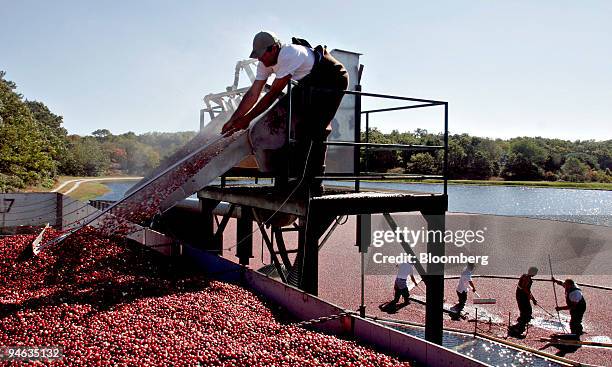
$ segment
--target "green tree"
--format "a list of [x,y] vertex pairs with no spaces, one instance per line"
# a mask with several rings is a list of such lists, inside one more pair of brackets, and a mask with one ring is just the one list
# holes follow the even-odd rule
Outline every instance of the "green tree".
[[51,112],[49,108],[43,103],[39,101],[34,101],[26,100],[25,103],[33,115],[36,120],[42,125],[49,129],[51,133],[59,137],[67,137],[67,130],[62,126],[63,122],[63,117],[55,114]]
[[107,129],[98,129],[94,131],[90,134],[99,140],[103,140],[102,141],[112,136],[112,133]]
[[[501,168],[500,162],[503,155],[503,149],[500,143],[502,140],[494,140],[486,138],[482,138],[477,147],[477,151],[482,153],[487,160],[491,167],[491,176],[498,176]],[[474,162],[475,166],[482,164],[482,162]]]
[[110,165],[110,159],[107,152],[103,149],[100,143],[94,137],[80,137],[76,135],[68,136],[68,154],[61,169],[66,175],[85,176],[98,176],[106,173]]
[[420,174],[439,174],[439,169],[436,161],[432,155],[428,153],[417,153],[410,158],[410,161],[407,169],[409,173]]
[[[361,160],[362,170],[375,171],[385,171],[394,168],[399,167],[400,164],[398,152],[393,150],[369,149],[361,149]],[[369,133],[369,142],[374,143],[388,144],[392,143],[391,139],[375,128],[372,128]],[[365,133],[362,133],[361,139],[365,142]]]
[[[406,133],[402,133],[397,136],[397,141],[393,143],[409,145],[416,145],[421,143],[420,140],[412,133],[408,132]],[[409,150],[400,150],[399,153],[402,166],[403,165],[404,169],[408,169],[408,167],[412,155],[415,154],[415,151]]]
[[482,151],[477,151],[474,155],[469,168],[469,174],[470,178],[475,179],[489,179],[493,175],[494,169],[494,165],[490,158]]
[[[462,178],[465,173],[467,165],[467,155],[463,147],[457,140],[453,139],[449,139],[448,152],[448,172],[449,178],[454,179]],[[442,158],[443,152],[439,151],[440,158]]]
[[528,138],[527,137],[523,138],[513,139],[510,144],[510,152],[517,156],[521,156],[523,158],[539,167],[542,166],[546,159],[546,152],[543,147],[537,144],[536,140],[533,138]]
[[15,92],[16,87],[15,83],[4,79],[5,72],[0,70],[0,119],[2,123],[0,127],[0,174],[4,175],[2,186],[4,191],[22,188],[28,185],[44,184],[51,185],[51,179],[55,173],[57,166],[53,159],[56,149],[44,135],[45,127],[37,121],[28,107],[24,102],[21,95]]
[[570,153],[566,156],[566,160],[573,157],[576,158],[583,163],[587,164],[590,168],[597,169],[599,169],[599,165],[598,162],[597,157],[594,156],[590,154],[579,152],[573,152],[571,153]]
[[41,131],[48,144],[54,148],[51,154],[52,158],[59,167],[63,159],[65,159],[67,151],[67,133],[66,129],[62,127],[63,121],[62,116],[55,115],[44,103],[37,101],[30,101],[26,100],[25,104],[41,127]]
[[560,170],[562,163],[562,158],[560,154],[553,152],[547,156],[547,157],[544,164],[544,170],[548,172],[556,172]]
[[544,173],[536,164],[526,157],[519,153],[511,153],[502,171],[502,177],[509,180],[538,180],[542,178]]
[[585,180],[585,177],[589,170],[589,166],[582,162],[576,157],[569,157],[565,162],[561,168],[561,170],[563,173],[563,179],[567,181],[576,182],[581,182]]

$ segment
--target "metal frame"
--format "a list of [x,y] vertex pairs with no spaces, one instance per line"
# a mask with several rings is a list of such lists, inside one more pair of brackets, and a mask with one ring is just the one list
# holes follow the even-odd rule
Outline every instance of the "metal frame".
[[[340,178],[343,174],[325,173],[321,178],[328,179],[348,179],[355,180],[355,191],[360,191],[360,186],[359,182],[361,179],[376,180],[401,179],[407,178],[416,180],[427,179],[443,179],[444,195],[447,195],[448,165],[448,102],[391,95],[361,92],[361,85],[358,84],[355,91],[344,91],[348,95],[354,95],[356,99],[355,108],[355,142],[338,141],[324,142],[328,146],[350,146],[354,147],[354,172],[353,176],[348,176],[344,178]],[[375,143],[369,143],[369,118],[370,114],[385,112],[431,107],[435,106],[444,106],[444,145],[387,144]],[[434,151],[443,150],[444,157],[442,175],[420,175],[374,174],[366,172],[362,176],[359,157],[360,159],[359,148],[366,148],[366,158],[370,150],[391,150],[414,151]],[[412,104],[404,106],[367,110],[362,110],[362,106],[361,101],[362,97],[367,97],[414,102],[419,102],[419,104]],[[361,142],[361,115],[365,115],[365,124],[366,142]]]
[[246,93],[250,87],[238,88],[240,77],[240,73],[244,71],[252,83],[255,79],[254,67],[255,69],[257,61],[256,59],[249,59],[247,60],[238,61],[235,67],[235,71],[233,84],[227,87],[225,92],[208,94],[203,99],[206,108],[200,110],[200,129],[204,128],[204,122],[203,113],[208,113],[211,120],[215,118],[220,112],[232,112],[236,109],[245,93]]
[[[444,216],[448,204],[447,195],[441,194],[406,192],[375,192],[368,195],[357,193],[351,188],[334,188],[335,192],[326,191],[323,196],[306,198],[291,198],[286,201],[286,194],[280,193],[271,186],[210,186],[197,192],[202,203],[215,203],[225,201],[241,207],[242,216],[237,219],[236,254],[241,265],[248,265],[253,250],[252,227],[253,221],[257,222],[274,265],[282,281],[295,286],[314,295],[318,295],[318,251],[329,238],[331,231],[335,230],[338,216],[357,215],[358,222],[372,214],[384,214],[391,229],[393,224],[391,213],[397,213],[418,211],[425,217],[429,229],[445,231]],[[275,250],[271,238],[264,234],[266,223],[252,215],[248,218],[245,213],[252,212],[251,208],[265,209],[269,211],[278,211],[278,215],[296,215],[300,224],[295,228],[298,232],[297,254],[286,278],[277,255],[282,258],[296,250],[288,250],[283,241],[278,240],[288,228],[273,228],[278,250]],[[427,340],[440,344],[442,336],[443,297],[444,281],[443,275],[426,275],[422,277],[427,283],[427,303],[426,316],[429,326],[426,333]],[[213,205],[201,205],[208,213],[202,212],[202,219],[209,224],[204,224],[202,228],[212,228],[213,221],[212,216]],[[218,253],[223,250],[219,241],[202,240],[202,249]],[[363,237],[358,225],[357,232],[357,244],[363,258],[369,244],[368,238]],[[429,243],[426,250],[436,256],[444,255],[444,247],[439,243]],[[438,273],[442,274],[441,269],[427,269]],[[360,310],[365,311],[363,304]]]
[[[354,91],[344,91],[344,95],[355,95],[355,112],[354,141],[327,141],[323,143],[327,146],[338,146],[353,147],[353,158],[354,166],[352,175],[344,173],[326,173],[316,179],[355,180],[355,192],[360,192],[360,179],[372,180],[405,179],[423,180],[428,179],[441,179],[443,183],[443,193],[447,196],[448,176],[448,102],[442,101],[416,98],[382,94],[363,92],[361,85],[357,84]],[[391,144],[369,143],[369,118],[370,114],[385,112],[431,107],[444,106],[444,145]],[[360,159],[360,148],[366,148],[366,158],[370,150],[432,151],[443,150],[443,160],[442,175],[410,174],[403,175],[382,173],[361,172]],[[396,107],[367,110],[362,110],[362,97],[366,97],[406,101],[420,103]],[[287,122],[287,144],[291,145],[294,141],[291,136],[292,104],[292,87],[294,82],[292,80],[287,87],[287,93],[289,97],[289,108]],[[366,142],[361,142],[361,117],[364,113],[366,117]]]
[[[202,217],[206,223],[203,227],[211,240],[202,242],[204,248],[219,253],[223,248],[219,240],[225,226],[218,225],[217,233],[212,233],[214,220],[212,212],[217,202],[224,201],[240,207],[243,214],[237,221],[236,251],[240,264],[247,265],[252,257],[252,222],[257,223],[275,269],[282,282],[292,284],[309,293],[318,295],[318,252],[337,226],[338,216],[354,215],[358,218],[356,232],[357,243],[362,259],[362,278],[364,273],[364,259],[369,243],[369,236],[362,236],[367,230],[370,214],[383,214],[391,228],[394,224],[391,213],[418,211],[424,216],[430,229],[445,229],[444,215],[448,206],[447,188],[448,166],[448,102],[363,92],[358,84],[354,91],[344,91],[345,95],[355,95],[355,141],[338,141],[324,142],[329,146],[353,146],[354,168],[352,173],[325,173],[316,179],[355,180],[355,188],[333,189],[337,192],[326,192],[322,197],[286,197],[287,193],[279,193],[271,186],[227,186],[224,181],[221,186],[210,186],[199,191],[198,196],[202,203]],[[444,105],[444,145],[380,144],[369,142],[369,114],[410,109],[431,107]],[[443,175],[411,174],[392,174],[361,171],[360,162],[360,149],[379,150],[444,151]],[[427,284],[426,339],[439,344],[442,340],[442,325],[444,280],[443,275],[429,275],[443,273],[443,264],[441,269],[428,267],[429,274],[419,267]],[[360,194],[360,183],[362,179],[375,180],[404,179],[440,179],[444,181],[444,190],[443,194],[408,192],[377,192],[370,195]],[[271,236],[267,234],[265,226],[269,224],[257,217],[255,208],[270,210],[281,215],[294,215],[298,217],[299,224],[290,230],[298,230],[297,250],[288,250],[282,237],[287,228],[272,227]],[[413,102],[409,105],[382,109],[362,110],[362,97],[380,98]],[[291,95],[294,83],[289,83],[287,90],[289,97],[289,109],[287,119],[287,144],[292,144],[291,117],[293,110]],[[444,247],[437,243],[428,243],[427,251],[435,255],[444,255]],[[365,113],[366,141],[361,142],[361,117]],[[288,253],[296,252],[294,263],[290,264]],[[364,290],[362,285],[362,302],[359,312],[366,313],[363,301]],[[226,224],[231,212],[220,222]],[[230,92],[235,96],[241,90],[235,89]],[[274,249],[274,238],[278,249]]]

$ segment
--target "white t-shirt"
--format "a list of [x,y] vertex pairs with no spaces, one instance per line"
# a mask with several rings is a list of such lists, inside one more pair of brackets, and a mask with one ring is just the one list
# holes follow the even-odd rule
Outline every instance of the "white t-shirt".
[[578,303],[583,297],[582,292],[578,289],[576,289],[569,293],[568,297],[570,301],[574,303]]
[[282,78],[290,74],[292,75],[292,79],[297,81],[309,74],[312,69],[315,59],[313,51],[306,47],[298,45],[291,44],[287,45],[282,45],[278,57],[276,65],[267,67],[261,62],[258,63],[256,76],[256,80],[267,80],[272,74],[276,74],[276,78]]
[[406,280],[409,276],[413,274],[413,265],[410,263],[406,262],[399,264],[399,267],[398,272],[396,278]]
[[456,289],[458,293],[462,293],[467,291],[469,283],[472,279],[472,271],[471,271],[466,268],[465,268],[461,274],[459,282]]

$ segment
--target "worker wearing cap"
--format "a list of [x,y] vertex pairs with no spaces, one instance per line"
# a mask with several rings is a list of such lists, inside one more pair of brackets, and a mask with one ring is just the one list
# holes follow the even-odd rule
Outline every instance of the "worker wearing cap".
[[583,334],[582,320],[586,309],[586,302],[582,292],[576,285],[576,283],[571,279],[567,279],[563,282],[557,280],[553,277],[553,282],[564,287],[566,302],[566,306],[560,306],[556,307],[556,311],[569,310],[571,318],[570,321],[570,329],[572,333],[578,336]]
[[[313,48],[304,40],[294,39],[294,44],[282,44],[274,33],[262,31],[256,34],[253,40],[253,49],[250,56],[259,60],[255,81],[245,95],[234,113],[222,129],[223,134],[247,128],[252,120],[268,109],[281,94],[283,90],[292,79],[299,83],[292,91],[292,111],[301,118],[295,127],[296,155],[292,161],[294,177],[304,176],[303,181],[316,191],[321,189],[321,181],[315,182],[313,177],[323,175],[326,147],[323,143],[331,131],[331,123],[343,97],[343,92],[348,86],[348,74],[343,65],[330,55],[324,47],[320,46]],[[269,91],[260,99],[259,98],[267,80],[273,73],[275,78]],[[308,165],[299,167],[294,166],[306,161]],[[288,104],[286,96],[281,102]]]
[[476,289],[472,279],[473,272],[475,267],[475,263],[468,263],[462,272],[457,286],[456,291],[458,298],[458,304],[453,307],[457,312],[461,312],[464,308],[467,301],[468,285],[471,287],[473,292],[476,292]]
[[516,325],[514,325],[514,331],[519,334],[521,334],[525,331],[527,324],[531,321],[533,309],[532,310],[531,301],[537,306],[537,302],[531,291],[533,280],[532,278],[538,273],[538,267],[529,267],[527,274],[522,275],[519,280],[516,291],[516,299],[520,314]]

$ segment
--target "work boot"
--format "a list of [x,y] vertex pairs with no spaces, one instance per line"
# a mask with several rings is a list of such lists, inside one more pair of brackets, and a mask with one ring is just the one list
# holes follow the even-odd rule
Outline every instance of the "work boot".
[[518,323],[517,324],[511,325],[508,329],[508,334],[513,337],[517,338],[521,338],[524,337],[524,334],[526,330],[526,325]]

